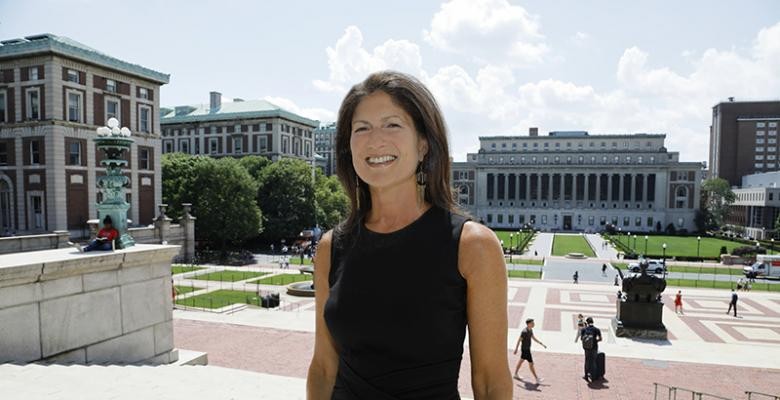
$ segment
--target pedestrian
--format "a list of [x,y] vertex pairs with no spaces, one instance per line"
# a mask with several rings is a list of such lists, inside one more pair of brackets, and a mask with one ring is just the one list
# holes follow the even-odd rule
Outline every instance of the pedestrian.
[[737,317],[737,306],[738,296],[735,290],[733,289],[732,288],[731,300],[729,304],[729,307],[726,313],[726,315],[730,313],[733,307],[734,313],[734,317]]
[[531,349],[531,340],[535,341],[546,349],[548,347],[545,345],[534,336],[533,329],[535,325],[533,318],[528,318],[526,321],[526,327],[521,331],[521,335],[518,339],[514,353],[516,356],[518,347],[521,349],[521,357],[515,368],[514,374],[514,378],[519,380],[522,378],[517,374],[524,361],[528,361],[529,368],[536,381],[537,384],[541,384],[542,380],[536,373],[532,356],[530,349]]
[[615,275],[614,282],[614,286],[619,286],[619,282],[618,275]]
[[743,278],[739,278],[736,285],[736,290],[738,291],[742,290],[743,286]]
[[583,314],[579,313],[577,317],[577,326],[575,340],[575,344],[579,340],[580,332],[586,325],[585,320]]
[[574,275],[573,276],[573,283],[576,284],[578,283],[578,279],[579,275],[578,276],[578,271],[575,271]]
[[679,289],[678,292],[675,297],[674,303],[675,307],[675,312],[678,313],[678,308],[679,310],[679,314],[683,315],[682,297],[681,292]]
[[535,257],[539,255],[538,254],[537,250],[534,250],[534,255]]
[[272,254],[274,254],[275,248],[274,244],[272,243],[270,246],[271,255]]
[[602,276],[605,277],[608,275],[606,273],[607,267],[606,263],[603,263],[602,266]]
[[583,377],[586,381],[591,381],[602,376],[602,374],[598,369],[597,359],[598,355],[598,344],[602,339],[601,331],[593,325],[593,321],[592,317],[587,317],[586,322],[587,326],[580,330],[580,338],[585,355],[584,368],[585,373]]

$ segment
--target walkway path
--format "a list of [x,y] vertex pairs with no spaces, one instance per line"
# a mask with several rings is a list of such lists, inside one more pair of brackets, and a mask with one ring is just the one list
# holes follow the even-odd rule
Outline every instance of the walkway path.
[[532,241],[529,245],[524,255],[527,256],[545,257],[551,255],[552,251],[552,247],[554,235],[553,233],[549,233],[539,232]]
[[610,245],[608,241],[604,240],[599,234],[590,233],[584,235],[586,239],[590,244],[593,249],[596,253],[596,258],[600,259],[615,260],[618,258],[616,249]]

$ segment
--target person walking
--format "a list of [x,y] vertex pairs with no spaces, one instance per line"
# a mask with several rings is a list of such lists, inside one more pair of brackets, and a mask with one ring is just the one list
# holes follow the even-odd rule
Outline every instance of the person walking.
[[603,263],[602,266],[602,276],[605,277],[608,275],[606,273],[607,267],[606,263]]
[[584,366],[584,374],[583,379],[590,382],[594,379],[600,378],[604,375],[599,369],[597,364],[598,348],[598,344],[602,339],[601,331],[593,325],[593,320],[591,316],[586,319],[586,326],[580,330],[580,338],[585,355]]
[[579,276],[578,271],[575,271],[575,272],[573,276],[573,283],[576,284],[578,283],[578,278]]
[[614,282],[614,286],[619,286],[619,282],[618,275],[615,275]]
[[675,312],[680,314],[683,315],[682,297],[681,292],[679,289],[675,297],[674,304],[675,308]]
[[577,319],[577,326],[575,340],[575,344],[579,340],[580,334],[581,329],[582,329],[587,326],[586,325],[585,320],[583,314],[578,314]]
[[729,307],[726,313],[726,315],[730,313],[733,307],[734,313],[734,317],[737,317],[737,306],[738,296],[735,290],[733,288],[732,290],[731,299],[729,305]]
[[524,361],[528,361],[528,365],[537,385],[541,383],[543,379],[539,378],[535,370],[534,364],[531,352],[531,341],[533,340],[546,349],[548,347],[545,345],[534,336],[533,329],[535,325],[533,318],[528,318],[526,321],[526,328],[523,329],[519,338],[518,339],[514,353],[516,355],[519,346],[521,350],[521,357],[516,366],[513,377],[519,380],[522,378],[517,374]]

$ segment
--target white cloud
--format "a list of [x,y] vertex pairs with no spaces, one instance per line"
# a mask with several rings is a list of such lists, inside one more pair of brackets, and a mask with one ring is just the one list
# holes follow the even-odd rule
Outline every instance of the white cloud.
[[336,117],[336,113],[330,110],[319,108],[306,108],[298,106],[294,101],[283,97],[265,96],[264,100],[272,103],[286,110],[305,117],[323,122],[335,121]]
[[363,35],[359,28],[352,26],[348,26],[342,37],[338,39],[335,46],[326,48],[330,75],[328,81],[314,79],[313,83],[315,87],[323,91],[345,93],[352,85],[365,79],[370,73],[387,69],[391,69],[409,73],[418,76],[422,75],[422,60],[418,44],[405,40],[387,40],[381,45],[376,47],[370,52],[363,48]]
[[[323,87],[347,87],[363,79],[370,71],[386,68],[391,57],[428,85],[441,105],[450,129],[452,152],[456,160],[464,160],[466,152],[477,151],[478,135],[523,134],[534,125],[544,132],[552,130],[585,130],[599,134],[619,134],[641,132],[667,134],[667,149],[681,153],[681,160],[707,161],[711,106],[731,96],[741,99],[776,99],[780,90],[780,76],[777,72],[780,61],[780,23],[758,31],[751,48],[740,51],[735,49],[722,50],[714,49],[691,50],[683,57],[692,72],[682,73],[661,65],[646,52],[638,47],[627,48],[616,62],[614,72],[614,88],[596,89],[590,85],[553,78],[529,82],[518,79],[516,64],[483,64],[474,75],[461,65],[449,65],[432,72],[426,71],[418,46],[408,41],[388,41],[370,51],[363,48],[362,37],[358,28],[350,27],[334,48],[328,49],[331,80],[323,83]],[[444,40],[448,45],[454,36],[441,35],[434,38],[433,29],[429,40]],[[456,1],[445,6],[467,7]],[[337,57],[341,53],[349,55],[343,59]]]
[[590,38],[588,34],[584,32],[578,31],[570,38],[570,41],[576,45],[576,46],[583,47],[589,42]]
[[512,5],[506,0],[453,0],[442,5],[431,21],[430,30],[423,30],[423,37],[432,46],[441,50],[468,55],[483,63],[494,62],[509,63],[516,66],[539,64],[549,50],[540,31],[538,17],[530,15],[523,7]]

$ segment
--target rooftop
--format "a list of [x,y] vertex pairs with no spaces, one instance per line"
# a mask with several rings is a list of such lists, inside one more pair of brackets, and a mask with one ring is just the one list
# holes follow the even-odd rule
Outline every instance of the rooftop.
[[296,122],[308,125],[314,128],[319,126],[319,121],[313,120],[288,111],[272,103],[265,100],[250,100],[244,101],[223,102],[219,107],[212,109],[209,104],[200,104],[177,106],[173,108],[160,108],[160,120],[161,124],[167,124],[193,122],[213,121],[246,118],[257,118],[280,117]]
[[162,84],[168,83],[171,75],[163,73],[135,64],[120,60],[69,38],[47,33],[0,41],[0,60],[8,59],[47,53],[53,53],[103,67],[120,71]]
[[478,137],[481,140],[506,140],[519,139],[526,140],[531,139],[535,140],[557,138],[573,138],[596,139],[613,139],[618,138],[622,139],[639,138],[665,138],[667,134],[653,133],[612,134],[590,134],[586,131],[550,131],[547,136],[532,136],[516,134],[517,135],[505,135],[483,136]]

